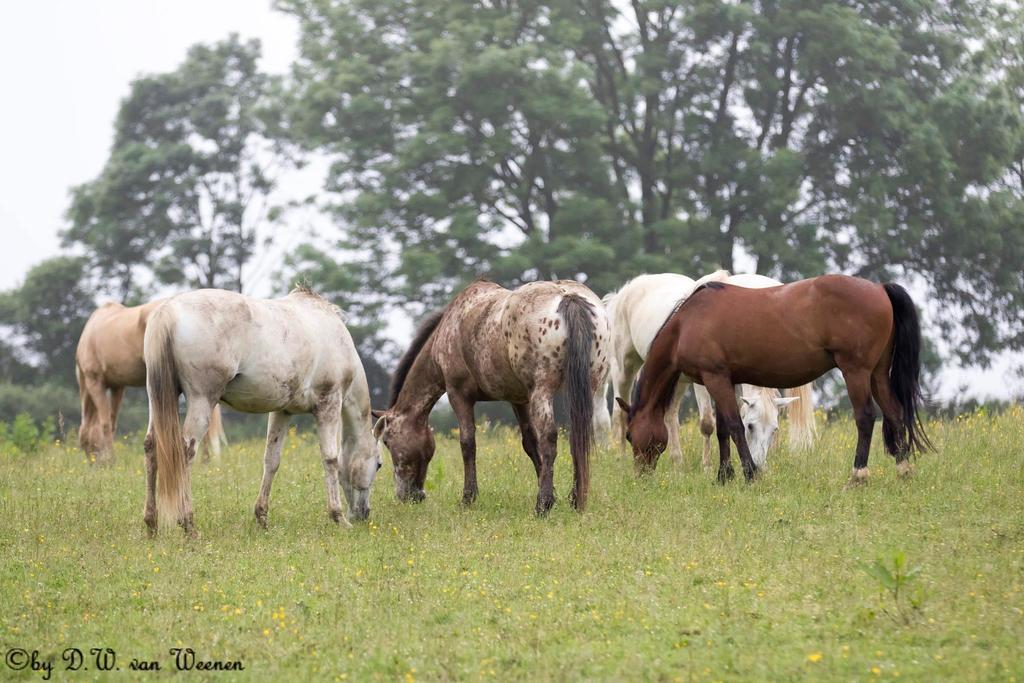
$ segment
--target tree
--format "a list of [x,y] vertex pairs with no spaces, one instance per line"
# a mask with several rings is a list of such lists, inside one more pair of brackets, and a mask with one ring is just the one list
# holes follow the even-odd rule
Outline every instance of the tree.
[[[1012,211],[988,199],[995,177],[1007,175],[1022,112],[1006,91],[1004,73],[979,68],[978,45],[997,23],[1000,11],[980,2],[875,2],[784,0],[726,2],[715,0],[604,2],[597,0],[443,2],[281,0],[280,6],[298,19],[302,34],[288,133],[310,148],[328,151],[334,162],[326,189],[341,198],[335,209],[355,241],[381,255],[376,287],[400,302],[445,299],[456,285],[483,271],[509,284],[538,277],[579,277],[601,292],[638,272],[666,270],[694,274],[753,260],[758,272],[789,279],[837,270],[879,279],[920,276],[941,304],[968,312],[959,326],[966,341],[957,350],[975,359],[1021,338],[992,331],[1022,324],[1019,266],[992,254],[986,274],[963,274],[963,259],[1011,243],[1014,255],[1024,230]],[[994,326],[978,315],[997,301],[1014,304]]]
[[[75,381],[75,352],[81,332],[88,317],[95,307],[84,259],[78,257],[58,256],[44,261],[32,267],[19,287],[0,294],[0,324],[12,336],[20,352],[14,359],[23,375],[4,378],[19,381],[33,379],[62,384]],[[32,377],[25,377],[25,366],[33,367]]]
[[255,252],[258,230],[276,216],[269,204],[275,186],[274,167],[283,162],[282,149],[276,144],[271,101],[277,81],[259,71],[260,46],[257,40],[242,42],[234,35],[218,44],[192,46],[181,66],[173,72],[143,77],[134,82],[118,113],[111,155],[97,179],[73,189],[68,217],[71,225],[64,235],[65,246],[83,246],[92,264],[106,279],[114,281],[121,299],[135,298],[145,288],[139,271],[150,271],[159,283],[242,290],[244,267]]

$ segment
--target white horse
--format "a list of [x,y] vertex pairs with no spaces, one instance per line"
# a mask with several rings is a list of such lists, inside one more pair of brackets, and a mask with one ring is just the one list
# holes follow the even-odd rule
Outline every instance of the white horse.
[[[220,401],[242,412],[269,414],[263,478],[254,511],[258,522],[266,527],[271,483],[279,465],[290,415],[312,413],[317,421],[330,519],[349,527],[342,510],[338,486],[344,491],[352,519],[368,518],[370,489],[382,461],[371,427],[369,392],[365,373],[339,309],[306,288],[298,288],[282,299],[261,300],[222,290],[200,290],[171,297],[152,314],[143,341],[150,415],[145,447],[147,478],[147,495],[144,519],[151,532],[157,529],[157,514],[166,521],[176,521],[193,534],[193,514],[189,473],[197,442],[206,431],[213,407]],[[178,420],[178,399],[183,392],[187,408],[183,430]]]
[[[619,290],[604,297],[612,329],[613,351],[611,382],[615,396],[629,397],[636,376],[658,331],[680,302],[689,296],[696,287],[706,282],[715,281],[753,288],[776,286],[781,282],[761,275],[730,275],[726,270],[719,270],[695,281],[685,276],[671,273],[641,275],[628,282]],[[794,389],[790,396],[784,397],[776,390],[741,384],[737,389],[741,402],[741,416],[748,431],[747,435],[752,457],[759,467],[763,466],[778,427],[779,410],[799,400],[801,404],[797,410],[790,410],[791,425],[790,440],[793,446],[805,446],[813,440],[813,400],[810,384]],[[710,397],[704,387],[697,385],[695,391],[701,418],[700,422],[704,440],[702,463],[705,470],[711,470],[711,438],[715,429],[715,417]],[[682,452],[679,437],[678,411],[688,380],[682,379],[666,414],[669,453],[675,462],[682,462]],[[618,405],[613,405],[612,423],[614,435],[621,441],[625,441],[625,417]]]

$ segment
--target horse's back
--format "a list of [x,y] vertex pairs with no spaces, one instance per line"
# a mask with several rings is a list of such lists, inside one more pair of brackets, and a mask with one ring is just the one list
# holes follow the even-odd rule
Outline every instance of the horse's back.
[[646,357],[653,339],[681,300],[689,296],[696,284],[694,280],[686,276],[672,273],[642,275],[633,279],[619,292],[621,298],[617,304],[620,308],[619,324],[626,324],[627,336],[636,352],[642,359]]
[[490,283],[474,283],[452,301],[437,332],[431,352],[444,371],[446,382],[477,396],[479,400],[506,400],[516,403],[525,403],[533,389],[541,382],[557,388],[564,376],[565,354],[567,330],[558,308],[566,297],[575,296],[587,303],[593,315],[596,342],[607,354],[610,343],[609,328],[601,301],[589,288],[573,280],[530,282],[512,291]]
[[127,307],[115,302],[109,302],[99,307],[89,318],[83,330],[76,353],[76,361],[83,373],[96,375],[108,386],[145,386],[145,366],[143,356],[143,338],[148,317],[164,300],[157,300],[139,306]]
[[816,378],[835,365],[834,352],[851,344],[864,327],[883,329],[891,323],[891,308],[882,286],[862,279],[843,275],[827,275],[783,285],[757,289],[726,285],[717,285],[697,290],[675,318],[680,356],[691,360],[691,373],[699,366],[708,369],[730,367],[735,381],[763,386],[780,387],[798,386]]
[[165,309],[174,316],[175,351],[178,362],[201,370],[204,382],[225,384],[223,400],[239,410],[250,412],[269,412],[275,410],[303,411],[311,409],[320,395],[349,385],[355,373],[354,364],[359,362],[351,338],[337,309],[314,295],[297,293],[278,299],[264,300],[221,290],[198,290],[177,296],[169,301]]

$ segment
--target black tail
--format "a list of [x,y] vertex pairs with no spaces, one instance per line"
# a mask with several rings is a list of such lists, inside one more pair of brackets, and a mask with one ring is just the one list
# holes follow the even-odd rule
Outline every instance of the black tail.
[[888,283],[883,286],[892,304],[894,323],[894,339],[889,379],[891,389],[903,411],[902,425],[895,425],[886,420],[883,424],[883,434],[886,447],[890,454],[897,455],[913,451],[932,450],[932,446],[923,428],[918,411],[923,401],[920,385],[921,362],[920,353],[922,344],[920,326],[917,310],[907,291],[898,284]]
[[595,333],[592,304],[577,295],[570,294],[563,297],[558,307],[558,313],[566,324],[567,352],[566,394],[570,420],[570,452],[573,460],[574,474],[574,483],[571,502],[579,512],[585,509],[589,488],[589,453],[593,440],[593,390],[591,382],[591,359]]

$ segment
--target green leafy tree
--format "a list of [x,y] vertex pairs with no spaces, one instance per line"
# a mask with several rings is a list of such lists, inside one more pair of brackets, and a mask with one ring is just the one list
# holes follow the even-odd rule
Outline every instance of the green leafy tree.
[[[44,261],[32,267],[19,287],[0,294],[0,326],[5,329],[18,350],[14,360],[22,376],[4,377],[8,380],[39,380],[61,384],[75,381],[75,349],[86,320],[95,307],[85,261],[81,257],[59,256]],[[26,377],[27,366],[32,368],[31,376]]]
[[254,40],[244,42],[235,35],[217,44],[192,46],[181,66],[173,72],[143,77],[134,82],[117,115],[112,152],[98,178],[73,189],[68,217],[72,226],[64,233],[65,244],[83,246],[93,266],[108,280],[117,283],[115,289],[122,299],[136,298],[146,284],[139,271],[151,273],[158,283],[242,290],[244,267],[256,250],[259,230],[277,216],[269,201],[275,186],[275,170],[284,160],[282,148],[273,142],[276,137],[271,95],[278,84],[259,70],[260,44]]
[[[837,270],[879,279],[921,277],[940,304],[966,313],[942,320],[962,337],[955,350],[982,361],[991,350],[1022,344],[1019,195],[994,196],[996,186],[1014,178],[1012,149],[1019,149],[1020,99],[1007,89],[1012,77],[980,56],[985,37],[1009,19],[985,2],[728,1],[700,0],[501,2],[280,0],[279,6],[298,19],[302,35],[288,120],[288,135],[334,160],[327,184],[348,234],[377,259],[375,290],[389,292],[396,301],[441,301],[469,277],[486,272],[509,284],[540,277],[579,277],[601,292],[642,271],[700,272],[754,260],[758,272],[789,279]],[[985,273],[965,272],[965,260],[976,261],[980,249]],[[995,318],[983,316],[993,304],[1004,304]]]

